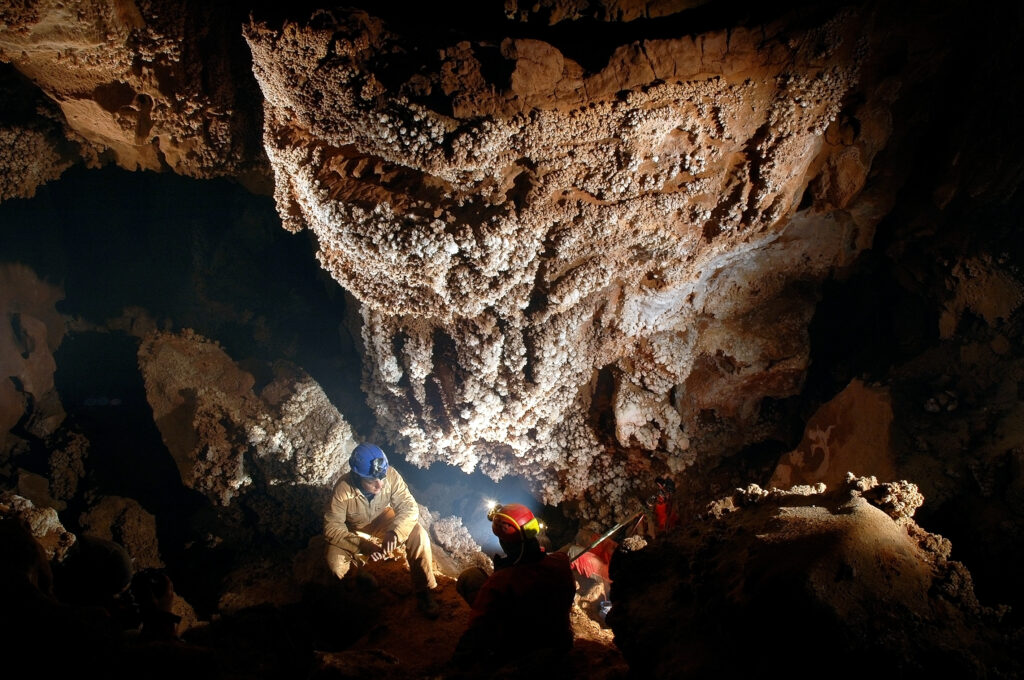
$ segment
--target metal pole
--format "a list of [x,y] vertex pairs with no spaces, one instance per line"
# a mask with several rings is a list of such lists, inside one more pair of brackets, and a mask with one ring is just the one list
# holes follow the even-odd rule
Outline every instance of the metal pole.
[[636,512],[625,520],[614,526],[603,534],[570,560],[570,564],[576,561],[580,556],[594,548],[622,528],[644,514],[643,509]]

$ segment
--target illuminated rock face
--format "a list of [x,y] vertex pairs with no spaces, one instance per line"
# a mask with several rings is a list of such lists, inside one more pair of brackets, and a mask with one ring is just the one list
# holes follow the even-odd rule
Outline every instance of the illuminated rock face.
[[[441,461],[498,477],[513,471],[535,478],[547,501],[578,497],[590,487],[617,502],[626,477],[649,468],[678,471],[693,461],[695,447],[726,429],[751,432],[763,397],[784,397],[799,391],[808,359],[806,328],[815,302],[814,282],[847,263],[872,240],[879,197],[857,202],[874,156],[887,139],[891,88],[858,81],[872,46],[861,35],[874,18],[850,12],[828,17],[808,29],[777,25],[630,44],[616,50],[604,68],[591,74],[548,42],[506,39],[499,46],[463,42],[411,55],[422,67],[398,74],[376,68],[403,53],[404,41],[371,15],[320,14],[306,24],[254,25],[246,33],[265,100],[265,145],[275,172],[277,206],[289,229],[310,228],[318,238],[320,263],[362,302],[370,398],[385,426],[403,437],[416,464]],[[507,81],[491,78],[483,61],[496,58],[510,74]]]
[[[810,677],[826,667],[839,678],[856,677],[864,666],[883,667],[901,677],[922,677],[945,672],[962,677],[1017,676],[1021,670],[1011,627],[996,625],[1006,611],[984,607],[976,599],[971,577],[961,563],[949,559],[951,547],[948,540],[923,530],[911,519],[923,500],[913,483],[878,484],[874,478],[850,478],[830,493],[804,485],[787,492],[748,487],[710,504],[704,517],[694,519],[687,531],[676,533],[636,553],[617,552],[612,562],[612,610],[609,615],[617,644],[629,662],[631,671],[649,677],[735,677],[762,671],[766,665],[792,663],[795,677]],[[860,661],[846,668],[839,659]]]
[[[276,201],[286,228],[316,234],[320,263],[361,305],[366,391],[385,437],[417,465],[441,462],[494,475],[529,475],[548,502],[590,495],[603,512],[617,509],[630,484],[771,439],[771,400],[800,393],[809,365],[808,330],[824,277],[842,276],[863,250],[874,247],[877,223],[890,215],[888,239],[908,238],[883,256],[900,262],[903,247],[936,256],[914,239],[933,231],[927,220],[963,196],[987,200],[1010,195],[1021,178],[1016,142],[999,123],[1014,108],[972,104],[989,86],[955,63],[976,54],[975,23],[961,31],[962,8],[820,8],[791,17],[782,9],[717,7],[701,0],[479,3],[496,23],[453,31],[403,25],[384,2],[376,8],[392,22],[357,11],[309,11],[303,2],[251,20],[245,3],[65,3],[43,0],[0,8],[0,85],[17,93],[0,104],[0,199],[28,195],[72,161],[246,180],[272,165]],[[976,247],[968,258],[955,251],[941,301],[940,338],[954,340],[964,317],[979,316],[995,329],[1020,312],[1023,286],[999,253]],[[907,178],[931,185],[894,219],[890,212]],[[16,424],[22,404],[9,395],[0,412],[5,424]],[[1016,332],[1004,332],[998,350],[1012,355]],[[992,51],[983,72],[999,73],[1000,51]],[[595,18],[609,28],[580,37]],[[913,154],[924,147],[941,149],[921,160]]]
[[[173,2],[65,2],[43,0],[0,7],[0,61],[7,62],[55,102],[66,125],[63,136],[34,124],[0,129],[0,140],[12,139],[13,155],[0,161],[14,171],[19,159],[33,153],[37,160],[23,165],[33,166],[38,184],[59,175],[73,153],[94,167],[112,159],[125,169],[168,170],[194,177],[211,177],[232,174],[244,179],[263,169],[253,129],[259,126],[258,104],[247,100],[253,93],[249,79],[232,69],[245,63],[230,53],[243,47],[238,40],[223,40],[217,33],[228,25],[238,31],[229,14]],[[0,197],[32,195],[33,185],[10,187]]]
[[824,483],[829,489],[841,485],[848,473],[863,474],[867,471],[882,479],[889,480],[897,478],[890,443],[890,433],[893,417],[891,399],[886,390],[878,387],[865,386],[860,380],[854,380],[838,395],[815,414],[808,422],[804,437],[797,449],[782,456],[769,482],[770,487],[788,489],[797,485]]
[[182,334],[152,333],[144,341],[139,352],[139,362],[155,421],[185,485],[202,493],[220,506],[239,505],[258,515],[260,528],[283,538],[303,537],[319,532],[319,517],[330,486],[347,465],[348,456],[355,445],[351,428],[330,402],[319,385],[303,371],[283,361],[274,366],[274,379],[258,390],[253,375],[240,368],[217,344],[188,330]]

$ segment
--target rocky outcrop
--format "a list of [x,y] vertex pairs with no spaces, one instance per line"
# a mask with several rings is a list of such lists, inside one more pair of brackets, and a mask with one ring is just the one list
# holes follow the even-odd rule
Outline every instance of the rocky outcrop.
[[9,131],[24,133],[0,161],[12,167],[30,151],[45,163],[25,178],[21,187],[4,190],[0,197],[32,194],[31,176],[40,182],[59,174],[73,149],[91,166],[111,161],[126,169],[168,170],[194,177],[233,175],[253,181],[266,170],[258,145],[259,110],[237,29],[245,14],[235,17],[228,9],[173,2],[101,2],[69,3],[41,0],[0,9],[0,61],[7,62],[58,106],[64,123],[61,131],[32,128]]
[[895,481],[896,465],[890,443],[890,430],[893,418],[891,399],[887,389],[877,386],[868,386],[859,380],[854,380],[837,396],[818,410],[808,422],[804,436],[797,449],[782,456],[769,482],[770,486],[785,489],[795,486],[822,483],[831,488],[840,484],[850,472],[859,475],[873,475],[887,481]]
[[0,104],[0,202],[13,198],[29,198],[35,195],[37,187],[58,177],[68,168],[83,157],[84,140],[66,128],[59,107],[7,65],[0,64],[0,88],[5,94]]
[[443,516],[438,512],[432,512],[421,504],[420,509],[420,521],[428,531],[433,545],[433,556],[436,570],[451,578],[457,578],[462,571],[471,567],[479,567],[492,571],[493,565],[490,559],[482,552],[481,547],[472,536],[460,517],[451,515]]
[[536,2],[522,2],[518,0],[511,0],[505,3],[505,13],[508,18],[523,21],[536,20],[542,18],[552,25],[567,20],[594,19],[601,21],[629,21],[663,17],[707,4],[711,0],[540,0]]
[[32,270],[21,264],[0,263],[0,460],[4,460],[11,452],[24,446],[27,438],[44,438],[54,433],[66,415],[54,385],[55,360],[53,355],[65,334],[65,322],[54,305],[65,296],[60,288],[38,278]]
[[838,677],[858,677],[866,664],[903,677],[921,677],[942,671],[962,677],[1017,677],[1020,671],[1012,628],[1000,623],[1006,609],[981,606],[975,596],[970,575],[961,563],[950,560],[951,543],[920,528],[911,518],[923,499],[912,483],[880,484],[873,478],[850,477],[835,490],[801,485],[788,492],[751,486],[709,505],[708,514],[681,531],[633,553],[618,553],[612,561],[612,610],[608,618],[632,672],[655,678],[737,676],[777,664],[796,677],[815,677],[826,667]]
[[0,495],[0,518],[14,520],[22,524],[43,551],[45,559],[56,562],[62,561],[76,541],[74,534],[66,530],[61,522],[55,509],[48,507],[38,507],[28,499],[10,492],[5,492]]
[[[693,460],[695,444],[741,444],[754,429],[761,400],[798,392],[808,360],[806,329],[815,301],[814,282],[843,266],[870,243],[886,192],[863,192],[874,157],[886,143],[899,82],[874,73],[886,20],[866,10],[843,10],[802,25],[781,21],[764,26],[620,45],[600,69],[587,70],[550,42],[510,38],[496,45],[466,40],[436,49],[412,47],[380,20],[362,12],[321,12],[305,23],[253,24],[246,33],[265,100],[265,145],[275,171],[277,205],[287,228],[316,233],[321,264],[363,303],[363,336],[370,364],[367,389],[386,427],[409,441],[411,460],[422,465],[438,460],[498,477],[513,471],[533,477],[551,503],[598,487],[614,507],[626,489],[619,483],[627,469],[683,469]],[[378,66],[411,51],[422,68],[382,72]]]
[[275,364],[272,381],[257,388],[253,375],[243,370],[215,343],[190,331],[179,334],[155,332],[139,348],[139,363],[155,421],[186,485],[203,493],[215,503],[224,506],[240,501],[257,516],[261,529],[280,536],[305,538],[317,530],[325,494],[345,465],[355,443],[350,426],[328,400],[319,385],[302,370],[285,362]]
[[166,565],[161,558],[155,517],[144,509],[138,502],[128,498],[112,497],[105,497],[88,510],[79,520],[83,531],[99,538],[117,543],[126,549],[132,560],[132,565],[135,570],[162,568]]

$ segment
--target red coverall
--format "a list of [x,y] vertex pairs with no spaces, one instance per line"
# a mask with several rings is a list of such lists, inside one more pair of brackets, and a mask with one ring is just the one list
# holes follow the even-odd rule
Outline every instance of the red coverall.
[[524,557],[520,563],[496,570],[482,586],[473,604],[469,626],[459,642],[457,654],[480,659],[500,650],[507,650],[505,643],[512,642],[522,646],[524,650],[547,650],[557,653],[566,653],[572,648],[573,636],[570,621],[570,610],[575,597],[576,583],[571,570],[568,556],[563,553],[538,553]]

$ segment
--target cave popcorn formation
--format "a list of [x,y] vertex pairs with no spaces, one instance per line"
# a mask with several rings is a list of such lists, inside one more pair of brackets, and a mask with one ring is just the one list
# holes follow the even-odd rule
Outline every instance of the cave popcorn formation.
[[[842,223],[795,208],[810,179],[820,172],[834,201],[850,202],[883,138],[835,146],[824,137],[857,79],[867,45],[858,33],[866,18],[848,11],[802,33],[763,36],[743,29],[693,40],[651,40],[618,49],[605,69],[591,75],[553,46],[537,40],[505,40],[500,51],[513,67],[510,90],[501,92],[485,79],[477,53],[485,46],[464,42],[421,56],[428,65],[397,87],[383,85],[370,57],[402,50],[399,38],[366,13],[338,12],[277,29],[256,23],[246,31],[265,105],[264,143],[275,174],[275,198],[287,228],[315,232],[320,262],[362,305],[370,400],[379,417],[409,445],[409,460],[424,465],[439,461],[499,478],[515,470],[533,479],[551,504],[601,488],[618,502],[620,481],[642,456],[678,472],[692,461],[691,443],[708,437],[695,417],[702,410],[714,410],[738,429],[754,420],[760,399],[796,393],[807,362],[806,326],[814,301],[789,294],[777,268],[793,264],[809,279],[820,279],[862,249],[874,224],[861,216]],[[614,425],[595,425],[589,417],[599,390],[610,390]],[[443,92],[453,104],[450,113],[424,104],[428,92]],[[691,395],[687,385],[710,380],[709,369],[723,385]],[[827,180],[840,173],[845,185]]]
[[[899,675],[1019,676],[1019,634],[1003,607],[981,607],[975,596],[1018,603],[1024,458],[1021,395],[1020,142],[1017,132],[1020,10],[955,3],[797,4],[796,11],[760,3],[579,1],[476,3],[464,18],[423,10],[421,23],[380,2],[367,12],[274,6],[255,18],[242,3],[36,1],[0,7],[0,201],[29,196],[73,165],[166,172],[158,185],[80,170],[104,186],[172,187],[174,179],[230,177],[262,197],[270,235],[250,222],[256,199],[180,212],[148,195],[120,206],[162,206],[119,232],[117,206],[78,195],[59,234],[76,270],[24,234],[23,264],[0,265],[0,476],[20,494],[0,493],[0,511],[29,521],[48,559],[58,559],[74,538],[60,520],[122,543],[139,566],[171,565],[197,585],[219,567],[224,581],[189,599],[228,622],[245,607],[272,631],[323,566],[317,510],[355,440],[357,416],[415,468],[441,462],[494,477],[526,476],[543,500],[607,527],[633,512],[655,475],[677,481],[688,529],[657,540],[625,539],[615,607],[616,640],[635,673],[741,675],[800,640],[795,656],[813,672],[850,657]],[[74,430],[77,419],[100,405],[113,420],[123,393],[75,395],[64,372],[77,363],[67,353],[94,334],[104,370],[123,348],[143,406],[130,420],[160,433],[119,442]],[[448,574],[484,558],[466,527],[479,511],[464,506],[448,518],[420,507]],[[458,621],[432,639],[390,635],[371,643],[400,653],[410,676],[436,662]],[[240,674],[270,661],[284,678],[310,670],[283,635],[233,664]],[[311,304],[294,286],[292,260],[327,270],[344,305]],[[181,241],[189,264],[179,279],[158,266],[141,286],[124,273],[170,253],[165,231]],[[68,245],[139,239],[133,258],[100,262]],[[130,481],[132,499],[97,491],[104,460],[120,485],[132,471],[173,499]],[[171,294],[196,293],[184,307],[151,298],[149,312],[119,289],[152,285]],[[248,291],[298,304],[287,311],[209,286],[236,277]],[[451,473],[442,493],[466,497],[470,477]],[[303,247],[261,260],[253,251],[288,240]],[[208,189],[230,196],[226,181],[176,188],[197,198]],[[212,559],[241,547],[260,556],[217,566]],[[328,347],[355,329],[361,355]],[[356,649],[314,663],[369,663]],[[81,229],[85,204],[110,221]],[[27,232],[50,226],[54,203],[46,207]],[[198,213],[221,218],[209,231],[191,225]],[[972,571],[949,559],[954,542]],[[12,615],[3,638],[23,629]],[[613,648],[607,629],[592,637]]]

